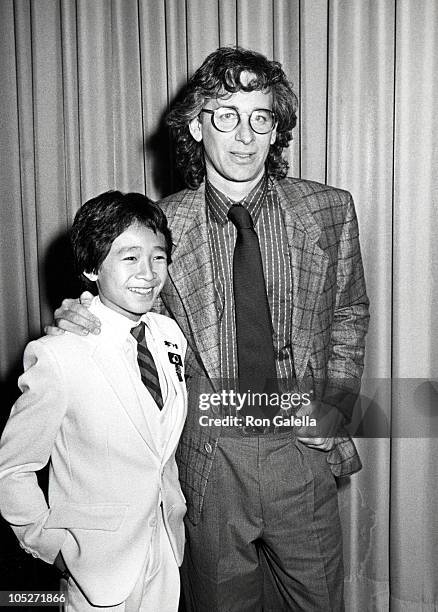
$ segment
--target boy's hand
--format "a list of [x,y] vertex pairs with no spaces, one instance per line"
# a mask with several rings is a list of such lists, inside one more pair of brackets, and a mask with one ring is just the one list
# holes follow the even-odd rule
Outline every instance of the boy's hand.
[[55,560],[53,564],[55,568],[59,571],[64,579],[68,580],[70,573],[64,561],[61,551],[60,551],[55,559]]
[[54,312],[54,323],[45,327],[45,333],[51,335],[60,335],[65,331],[69,331],[78,335],[86,335],[90,332],[96,334],[100,333],[100,320],[91,313],[89,309],[93,295],[89,292],[83,292],[79,299],[64,299],[60,307]]

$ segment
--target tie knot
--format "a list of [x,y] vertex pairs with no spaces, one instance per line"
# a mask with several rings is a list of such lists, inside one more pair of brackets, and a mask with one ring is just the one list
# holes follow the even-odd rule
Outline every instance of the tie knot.
[[142,342],[145,337],[145,324],[143,321],[135,327],[131,328],[130,332],[137,342],[138,343]]
[[227,215],[228,217],[236,227],[238,230],[247,229],[253,229],[253,222],[250,214],[246,208],[239,204],[234,204],[229,210]]

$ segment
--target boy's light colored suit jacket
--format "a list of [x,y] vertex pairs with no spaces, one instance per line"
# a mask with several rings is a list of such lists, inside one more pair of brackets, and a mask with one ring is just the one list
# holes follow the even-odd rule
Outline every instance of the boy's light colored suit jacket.
[[[178,479],[175,452],[186,415],[186,389],[169,357],[169,350],[184,358],[186,342],[176,323],[167,317],[149,312],[148,317],[151,332],[157,344],[160,362],[166,374],[167,384],[173,385],[176,392],[175,423],[163,455],[158,451],[148,426],[147,410],[158,410],[152,398],[125,359],[123,352],[115,349],[110,329],[103,327],[100,336],[81,337],[71,334],[42,338],[28,345],[24,355],[25,372],[18,382],[23,393],[14,406],[3,434],[0,449],[0,511],[15,531],[23,549],[52,564],[60,549],[72,575],[93,604],[103,606],[115,605],[125,600],[134,586],[148,554],[162,500],[166,528],[178,565],[182,561],[184,542],[183,518],[186,508]],[[36,472],[46,465],[51,455],[48,505],[37,481]],[[149,573],[158,568],[149,567]]]

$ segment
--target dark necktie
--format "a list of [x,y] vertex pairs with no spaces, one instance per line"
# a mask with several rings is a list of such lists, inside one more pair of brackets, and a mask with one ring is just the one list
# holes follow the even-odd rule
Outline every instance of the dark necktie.
[[161,411],[163,406],[163,402],[160,384],[156,366],[152,355],[149,349],[148,349],[145,337],[145,323],[141,322],[139,325],[131,329],[131,333],[137,342],[137,358],[141,375],[142,382],[150,392],[152,396]]
[[[258,237],[254,229],[252,220],[248,211],[242,205],[233,205],[228,212],[228,217],[238,229],[233,260],[233,285],[235,305],[235,315],[240,392],[271,393],[277,391],[276,378],[276,369],[272,335],[273,333],[270,311],[267,296],[261,256]],[[278,411],[278,406],[268,406],[260,406],[264,416],[272,416]],[[255,416],[259,416],[258,411],[251,406],[250,412]]]

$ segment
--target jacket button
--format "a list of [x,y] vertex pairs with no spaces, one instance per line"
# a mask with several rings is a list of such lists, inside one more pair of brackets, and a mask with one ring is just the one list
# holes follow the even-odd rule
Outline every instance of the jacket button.
[[204,446],[205,451],[210,454],[212,451],[213,450],[211,444],[209,443],[205,443]]

